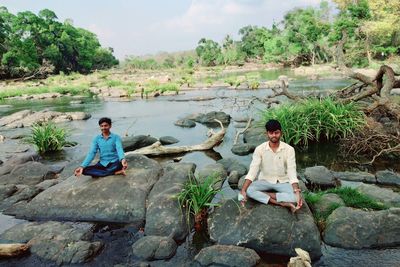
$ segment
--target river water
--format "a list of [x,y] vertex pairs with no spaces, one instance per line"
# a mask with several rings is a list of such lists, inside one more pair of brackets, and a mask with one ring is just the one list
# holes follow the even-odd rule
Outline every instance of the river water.
[[[93,117],[86,121],[74,121],[62,125],[72,133],[70,139],[78,143],[76,147],[66,149],[61,153],[45,159],[50,162],[71,161],[80,158],[86,153],[92,138],[98,131],[97,120],[104,116],[112,117],[113,123],[112,131],[122,136],[144,134],[156,137],[167,136],[172,136],[181,141],[177,145],[187,145],[200,143],[207,138],[208,128],[200,124],[193,128],[181,128],[174,125],[176,120],[192,113],[216,111],[223,111],[234,117],[251,116],[257,120],[263,107],[260,103],[248,108],[248,101],[254,97],[263,97],[272,93],[270,89],[248,90],[236,90],[222,88],[214,89],[195,90],[182,92],[176,96],[166,96],[144,100],[140,99],[124,102],[103,101],[96,98],[82,98],[83,104],[71,104],[71,100],[77,99],[67,97],[49,100],[25,101],[9,100],[0,102],[0,105],[10,105],[0,107],[0,117],[23,109],[42,110],[46,108],[57,111],[82,111],[90,113]],[[350,250],[334,248],[323,245],[324,256],[312,265],[319,266],[352,266],[356,265],[373,266],[400,266],[400,249],[366,250]],[[337,144],[312,145],[306,150],[296,150],[297,167],[300,172],[306,167],[317,165],[322,165],[335,170],[354,170],[358,167],[346,164],[338,158]],[[119,238],[110,239],[106,236],[111,232],[99,233],[95,236],[108,244],[108,248],[89,265],[108,266],[118,263],[118,257],[129,258],[129,251],[120,248],[124,245],[128,246],[137,239],[138,232],[127,227],[118,228],[113,230]],[[250,164],[251,156],[236,156],[230,151],[237,129],[233,120],[228,127],[224,142],[219,146],[215,148],[213,153],[195,152],[184,155],[182,162],[194,162],[199,169],[208,164],[215,163],[215,159],[230,157],[236,158],[246,165]],[[347,80],[323,80],[311,81],[298,79],[290,83],[290,90],[297,93],[321,92],[342,88],[351,82]],[[190,260],[201,247],[209,244],[208,238],[191,235],[188,241],[181,245],[176,256],[168,262],[170,266],[179,266]],[[266,255],[261,266],[278,266],[287,262],[287,258]],[[388,168],[400,170],[400,163],[386,162],[378,162],[371,171]],[[0,215],[1,231],[20,221]],[[1,134],[8,136],[27,132],[28,129],[4,130]],[[216,97],[208,101],[175,101],[199,97]],[[25,259],[24,264],[28,266],[33,266],[38,262],[32,259]],[[20,265],[21,261],[13,261],[6,263]],[[232,196],[234,192],[228,190],[227,195]],[[155,263],[157,267],[166,263]],[[272,76],[276,76],[280,73],[273,73]],[[285,97],[279,99],[285,102]],[[161,159],[165,161],[171,159]]]

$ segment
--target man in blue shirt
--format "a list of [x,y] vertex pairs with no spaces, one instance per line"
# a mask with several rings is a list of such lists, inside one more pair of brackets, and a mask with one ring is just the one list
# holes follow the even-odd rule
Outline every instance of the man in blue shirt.
[[[126,159],[124,157],[124,153],[120,136],[119,136],[110,132],[112,124],[110,118],[101,118],[99,121],[99,125],[102,133],[93,139],[90,150],[80,167],[77,168],[74,173],[77,177],[83,174],[95,177],[102,177],[112,175],[117,175],[119,174],[126,175],[125,171],[128,167]],[[98,150],[100,154],[100,159],[97,164],[90,166],[89,165],[96,156]]]

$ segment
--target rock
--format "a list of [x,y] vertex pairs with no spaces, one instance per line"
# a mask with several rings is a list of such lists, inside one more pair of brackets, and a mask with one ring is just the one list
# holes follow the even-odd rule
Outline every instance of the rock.
[[60,183],[49,188],[37,196],[25,206],[26,207],[16,211],[19,217],[31,219],[48,219],[61,218],[65,220],[80,221],[110,222],[121,223],[144,224],[145,212],[146,198],[150,190],[159,177],[162,171],[161,166],[155,161],[141,155],[130,155],[127,158],[129,166],[126,176],[110,176],[96,179],[86,176],[77,178],[73,176]]
[[366,211],[345,207],[341,207],[337,209],[328,217],[325,230],[323,234],[323,238],[326,243],[332,246],[351,249],[374,248],[390,247],[398,245],[400,242],[400,208],[392,208],[388,210],[374,211]]
[[43,191],[46,190],[51,187],[59,183],[61,181],[57,179],[53,179],[51,180],[45,180],[42,182],[34,186],[36,187]]
[[[249,119],[249,117],[245,116],[237,116],[239,117],[235,117],[232,119],[236,122],[241,123],[247,123]],[[251,121],[254,121],[253,117],[252,119],[251,117]]]
[[231,150],[234,154],[242,156],[247,155],[253,152],[255,148],[255,147],[249,144],[234,144]]
[[213,163],[215,164],[211,164],[207,165],[201,169],[198,173],[199,179],[203,180],[208,177],[211,176],[220,181],[216,183],[214,188],[218,189],[221,188],[224,181],[227,177],[227,173],[222,164],[218,163]]
[[82,104],[85,103],[81,100],[74,100],[69,102],[71,103],[69,104],[74,105]]
[[334,177],[341,180],[352,181],[357,182],[376,183],[376,179],[374,175],[367,172],[333,172]]
[[[15,204],[21,201],[29,201],[39,194],[42,190],[36,187],[32,186],[24,186],[8,198],[4,199],[2,203],[0,205],[0,211],[2,211],[6,210]],[[4,211],[5,214],[13,215],[15,214],[11,214],[7,211]]]
[[10,115],[2,117],[0,120],[0,127],[3,126],[7,125],[22,119],[29,115],[30,115],[34,112],[30,110],[21,110],[23,111],[16,112]]
[[317,258],[321,256],[320,239],[320,234],[310,211],[306,204],[294,215],[289,212],[286,208],[276,206],[260,204],[248,201],[244,210],[239,208],[238,204],[231,200],[228,200],[219,207],[217,207],[208,219],[208,226],[211,240],[224,245],[238,245],[253,249],[259,252],[264,252],[281,255],[296,256],[294,248],[301,248],[309,252],[312,258]]
[[17,242],[28,243],[31,252],[39,257],[47,260],[54,261],[59,265],[64,264],[72,264],[88,262],[102,247],[102,243],[98,242],[90,242],[93,236],[93,225],[86,223],[63,223],[50,221],[45,223],[29,222],[19,224],[5,231],[0,237],[2,239]]
[[240,177],[241,176],[247,174],[247,167],[239,162],[237,159],[231,158],[227,158],[219,160],[216,162],[222,164],[227,172],[228,176],[232,171],[236,171]]
[[247,124],[248,123],[236,123],[232,126],[235,128],[246,128]]
[[388,188],[382,188],[378,186],[374,185],[366,184],[361,184],[356,187],[358,191],[376,200],[384,203],[388,205],[396,206],[400,206],[400,194],[395,192],[392,190]]
[[194,120],[199,123],[204,124],[211,127],[215,126],[219,126],[219,123],[214,120],[216,119],[222,122],[222,124],[227,125],[230,123],[230,115],[229,115],[224,112],[217,112],[213,111],[205,114],[201,114],[196,117],[195,118]]
[[380,171],[376,172],[376,177],[377,181],[379,184],[388,185],[393,185],[400,186],[400,175],[394,172],[387,170],[383,170],[385,171]]
[[177,248],[177,244],[172,238],[159,236],[145,236],[134,243],[132,247],[134,256],[144,260],[159,260],[168,259],[172,257],[175,253]]
[[9,185],[0,185],[0,201],[1,201],[9,197],[17,191],[18,189],[15,185],[11,184],[7,184]]
[[0,143],[3,143],[5,139],[6,138],[2,135],[0,135]]
[[8,174],[0,177],[0,184],[16,184],[35,185],[41,182],[46,179],[52,179],[56,178],[56,173],[47,166],[39,162],[32,161],[28,161],[28,162],[18,165]]
[[174,124],[174,125],[182,127],[191,128],[196,126],[196,124],[193,120],[185,119],[181,119],[177,121]]
[[302,191],[303,192],[307,192],[309,191],[306,185],[301,178],[298,177],[299,182],[299,186]]
[[258,146],[263,143],[266,142],[267,138],[265,134],[266,131],[265,128],[260,127],[256,128],[254,127],[250,127],[243,135],[243,139],[245,143],[246,143],[253,148],[253,150]]
[[17,128],[29,126],[33,125],[34,123],[46,121],[52,121],[57,123],[62,122],[66,122],[74,120],[84,120],[89,119],[91,115],[86,113],[80,112],[69,112],[65,113],[48,110],[45,110],[36,112],[25,110],[3,117],[0,121],[0,126],[5,126],[9,128]]
[[254,250],[247,248],[237,246],[229,245],[215,245],[203,248],[195,257],[194,260],[195,266],[213,266],[222,266],[249,267],[256,266],[260,262],[260,258],[258,254]]
[[400,88],[393,88],[390,92],[391,95],[400,95]]
[[122,140],[122,144],[125,152],[130,151],[131,151],[144,147],[149,146],[158,141],[157,138],[145,135],[136,135],[138,136],[134,136],[124,137]]
[[187,221],[175,196],[180,192],[183,187],[183,184],[189,179],[189,175],[193,175],[195,169],[195,165],[191,163],[171,163],[165,165],[163,175],[153,187],[149,195],[147,203],[145,234],[147,235],[168,236],[172,235],[172,238],[177,241],[183,240],[188,233],[188,228]]
[[160,141],[162,145],[167,145],[174,144],[179,142],[179,140],[171,136],[162,136],[164,137],[160,137],[159,140]]
[[84,112],[67,112],[65,113],[68,117],[69,115],[72,119],[73,120],[86,120],[90,118],[91,116],[92,115]]
[[315,166],[313,167],[309,167],[305,169],[305,173],[304,173],[306,180],[312,184],[312,185],[325,188],[328,187],[334,187],[336,183],[335,182],[334,176],[332,172],[325,167],[323,166]]
[[0,176],[10,173],[15,167],[17,165],[18,165],[31,161],[35,161],[39,159],[39,154],[38,156],[37,152],[28,152],[14,157],[13,157],[6,161],[0,168]]
[[321,200],[314,204],[310,204],[310,206],[314,213],[322,214],[326,214],[326,213],[331,211],[330,209],[333,205],[338,206],[336,205],[345,206],[345,204],[343,200],[336,194],[332,193],[329,193],[322,195]]
[[238,184],[239,182],[240,176],[237,171],[232,171],[229,176],[228,178],[228,182],[231,187],[231,188],[236,189],[238,188]]

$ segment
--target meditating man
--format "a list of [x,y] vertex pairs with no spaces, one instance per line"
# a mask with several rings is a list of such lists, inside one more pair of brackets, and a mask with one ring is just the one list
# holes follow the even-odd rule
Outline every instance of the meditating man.
[[[302,201],[296,171],[295,152],[293,147],[281,141],[282,132],[281,125],[278,120],[269,120],[266,124],[266,133],[269,140],[256,148],[253,154],[253,158],[241,192],[242,206],[248,197],[265,204],[270,204],[283,206],[289,208],[293,213],[302,207]],[[258,180],[254,181],[259,171]]]
[[[100,127],[101,134],[94,137],[88,154],[80,167],[77,168],[74,173],[78,177],[82,174],[94,177],[102,177],[112,175],[117,175],[119,174],[126,175],[125,171],[128,166],[125,158],[120,136],[110,132],[112,123],[110,118],[101,118],[98,123]],[[90,166],[89,165],[95,157],[98,150],[100,154],[100,159],[97,164]]]

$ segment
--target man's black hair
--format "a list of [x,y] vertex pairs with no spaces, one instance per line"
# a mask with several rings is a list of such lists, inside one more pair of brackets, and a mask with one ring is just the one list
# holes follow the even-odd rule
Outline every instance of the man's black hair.
[[277,120],[272,119],[268,121],[265,125],[266,130],[269,132],[273,132],[279,130],[281,130],[281,125],[279,121]]
[[107,117],[104,117],[100,119],[98,123],[100,125],[105,122],[106,123],[110,125],[112,124],[112,123],[111,119]]

